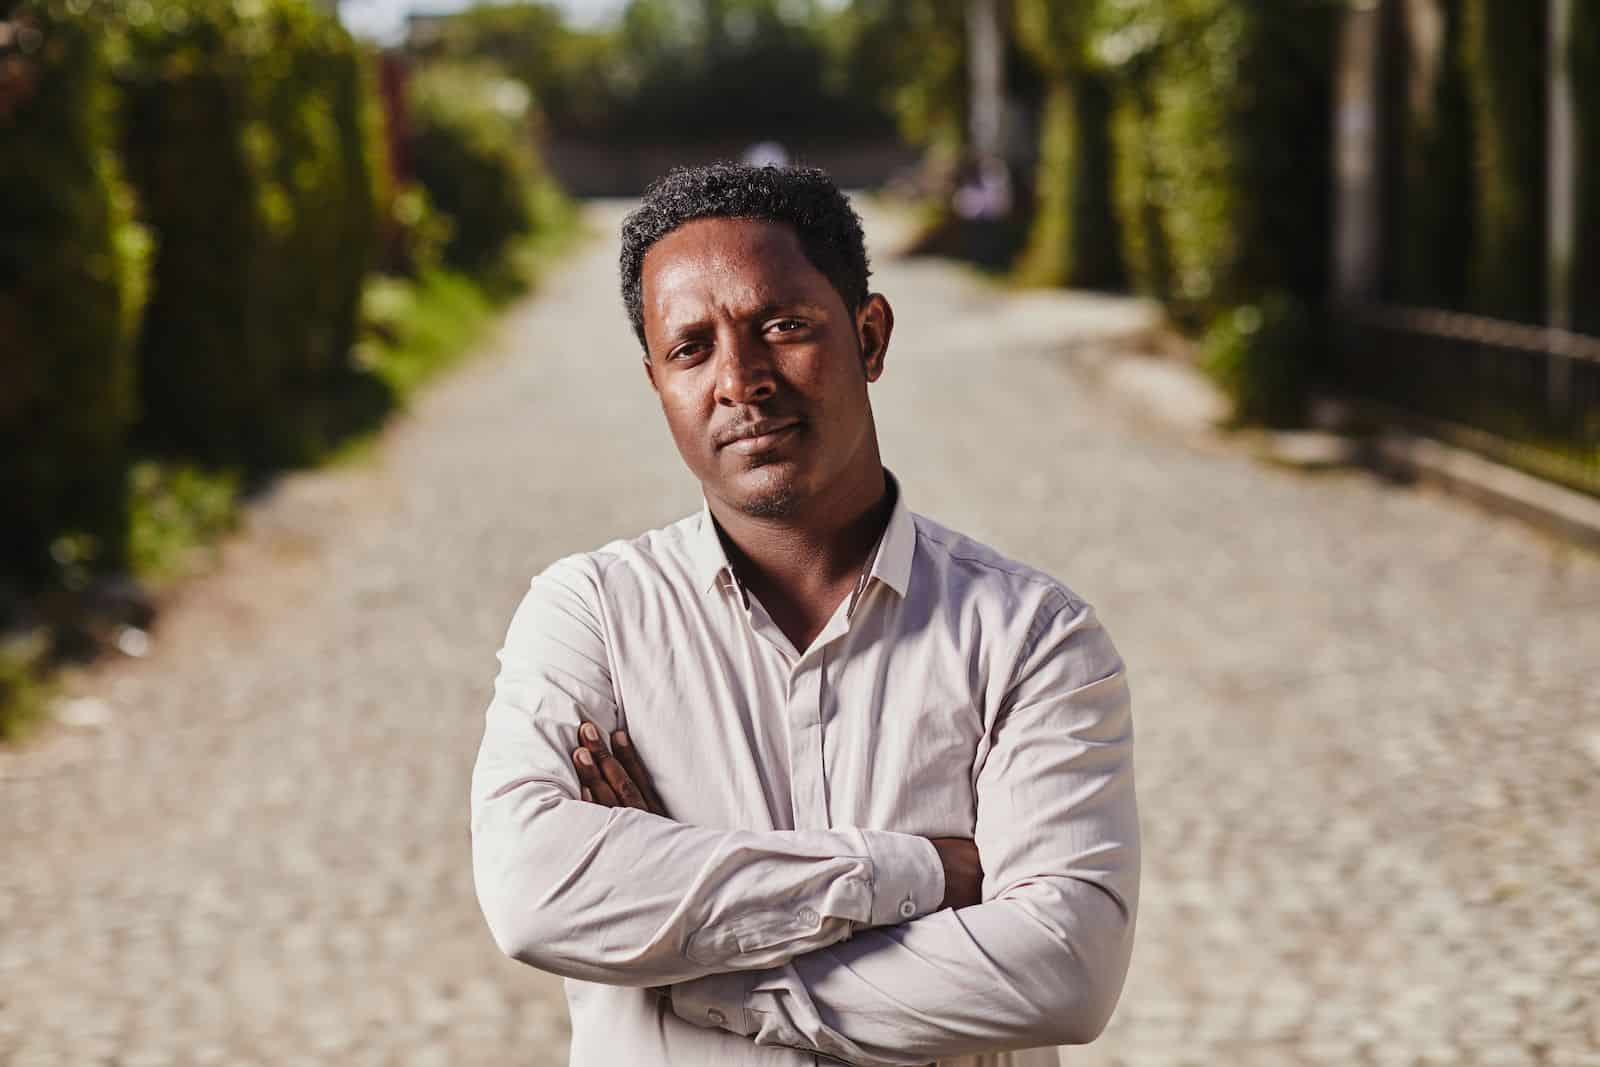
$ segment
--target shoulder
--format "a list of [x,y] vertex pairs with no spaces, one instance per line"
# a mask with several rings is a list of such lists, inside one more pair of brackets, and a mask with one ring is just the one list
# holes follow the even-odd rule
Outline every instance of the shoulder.
[[919,514],[913,514],[917,536],[917,556],[924,569],[921,577],[936,583],[942,593],[963,599],[974,598],[1001,601],[1014,611],[1022,608],[1035,617],[1047,617],[1064,612],[1075,613],[1088,609],[1088,604],[1060,579],[1033,566],[1010,557],[988,545]]
[[955,612],[986,632],[991,649],[998,655],[1005,699],[1015,702],[1067,691],[1125,676],[1127,667],[1092,605],[1057,577],[1005,555],[991,547],[917,515],[917,553],[925,557],[919,577],[932,582],[937,595],[947,598]]
[[556,559],[531,579],[531,587],[553,596],[576,597],[599,608],[604,599],[623,589],[655,584],[673,584],[693,578],[696,539],[699,535],[700,513],[695,513],[669,524],[643,532],[632,538],[614,540],[592,550],[577,552]]

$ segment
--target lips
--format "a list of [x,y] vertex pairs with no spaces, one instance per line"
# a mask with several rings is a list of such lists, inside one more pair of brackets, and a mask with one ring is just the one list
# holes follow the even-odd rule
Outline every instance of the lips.
[[741,453],[755,453],[770,449],[798,430],[802,423],[799,418],[791,417],[778,419],[765,419],[735,427],[719,435],[717,440],[718,448],[728,448]]

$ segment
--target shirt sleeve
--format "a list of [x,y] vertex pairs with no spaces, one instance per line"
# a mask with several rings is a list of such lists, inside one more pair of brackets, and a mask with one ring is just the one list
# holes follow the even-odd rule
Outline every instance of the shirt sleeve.
[[977,815],[975,837],[984,871],[983,903],[959,910],[945,910],[896,926],[874,929],[763,971],[713,976],[673,987],[673,1010],[688,1021],[733,1031],[762,1044],[788,1045],[857,1064],[913,1065],[964,1054],[1091,1042],[1102,1031],[1119,999],[1131,954],[1139,883],[1139,834],[1133,774],[1131,702],[1123,663],[1088,605],[1069,603],[1036,628],[976,774]]
[[912,835],[873,830],[761,831],[721,830],[683,825],[647,812],[583,803],[570,757],[581,721],[593,721],[608,734],[617,721],[593,565],[571,556],[533,579],[510,623],[471,781],[471,837],[475,887],[489,929],[501,951],[518,960],[567,977],[617,985],[660,986],[716,972],[771,966],[849,937],[858,930],[930,913],[944,897],[943,868],[931,841]]

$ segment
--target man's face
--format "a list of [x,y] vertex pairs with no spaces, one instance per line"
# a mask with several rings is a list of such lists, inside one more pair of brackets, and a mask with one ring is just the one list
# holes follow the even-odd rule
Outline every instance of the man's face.
[[680,453],[709,495],[749,515],[775,517],[791,514],[879,462],[866,385],[880,376],[893,316],[886,301],[875,293],[854,316],[826,277],[805,258],[797,233],[785,223],[718,218],[691,221],[656,242],[645,256],[641,275],[647,370]]

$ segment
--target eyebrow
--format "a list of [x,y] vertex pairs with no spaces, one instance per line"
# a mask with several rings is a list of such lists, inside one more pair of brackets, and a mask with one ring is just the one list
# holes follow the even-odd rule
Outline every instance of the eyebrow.
[[[817,310],[822,306],[803,298],[795,298],[787,300],[775,300],[766,302],[754,310],[749,317],[757,320],[769,317],[781,310]],[[700,319],[669,328],[665,331],[665,341],[670,344],[676,344],[689,337],[706,330],[710,323],[710,319]]]

